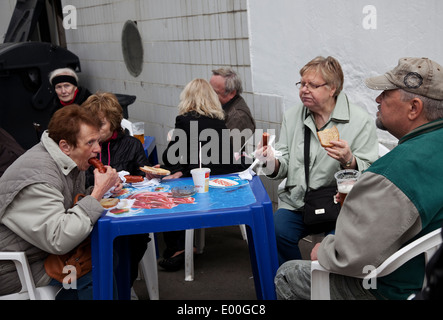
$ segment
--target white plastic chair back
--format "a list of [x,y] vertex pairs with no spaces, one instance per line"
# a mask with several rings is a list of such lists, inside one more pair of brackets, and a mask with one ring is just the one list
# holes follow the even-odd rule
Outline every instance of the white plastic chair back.
[[54,300],[57,293],[60,289],[60,287],[54,286],[48,286],[40,287],[36,288],[28,261],[24,252],[0,252],[0,260],[8,260],[13,261],[16,267],[22,287],[20,292],[8,295],[0,296],[0,300]]
[[121,125],[123,129],[127,129],[128,130],[130,135],[133,136],[133,131],[132,122],[124,118],[123,118],[121,122]]
[[383,144],[379,143],[379,157],[381,157],[388,153],[391,150],[389,149],[385,146]]
[[[436,252],[443,241],[441,235],[441,227],[423,236],[397,251],[384,261],[381,265],[366,276],[361,275],[359,278],[364,278],[369,279],[375,277],[382,277],[391,273],[408,261],[420,254],[425,253],[425,263],[427,264],[435,252]],[[330,272],[321,266],[318,261],[312,261],[311,266],[311,300],[330,300],[330,295],[329,276]],[[424,280],[423,288],[426,284]]]

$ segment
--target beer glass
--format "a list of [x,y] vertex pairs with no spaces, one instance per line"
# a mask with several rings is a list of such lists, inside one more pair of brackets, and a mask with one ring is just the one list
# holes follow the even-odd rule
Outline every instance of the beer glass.
[[355,183],[357,181],[361,174],[359,171],[351,169],[345,169],[347,170],[342,170],[335,173],[335,177],[337,182],[337,187],[340,197],[340,205],[343,206],[343,203],[347,195],[350,191]]

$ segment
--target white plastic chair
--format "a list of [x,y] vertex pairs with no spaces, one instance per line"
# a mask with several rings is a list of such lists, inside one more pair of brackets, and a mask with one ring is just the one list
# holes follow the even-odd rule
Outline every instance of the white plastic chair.
[[145,282],[150,299],[151,300],[159,300],[158,277],[157,260],[156,247],[155,242],[154,233],[150,233],[149,235],[151,239],[148,243],[147,249],[140,263],[140,266],[144,276]]
[[0,260],[8,260],[13,261],[17,269],[18,274],[22,287],[20,292],[7,295],[0,296],[0,300],[54,300],[57,293],[61,287],[53,286],[35,287],[34,279],[33,279],[30,267],[26,256],[24,252],[0,252]]
[[127,129],[128,130],[130,135],[133,136],[133,131],[132,122],[124,118],[123,118],[121,122],[121,125],[123,129]]
[[[185,281],[194,281],[194,255],[193,257],[194,252],[193,247],[194,249],[194,229],[186,229],[185,244]],[[200,255],[203,251],[205,243],[205,229],[197,229],[195,235],[196,253]],[[247,241],[246,229],[245,225],[239,225],[241,232],[243,240]]]
[[391,150],[382,144],[380,143],[379,143],[379,157],[381,157],[388,153]]
[[[441,232],[441,228],[440,228],[425,235],[400,249],[388,258],[377,268],[367,275],[363,275],[356,277],[359,278],[371,279],[374,277],[382,277],[391,273],[408,261],[420,254],[425,253],[425,263],[427,264],[442,242]],[[330,272],[321,266],[318,261],[312,261],[311,266],[311,300],[330,300],[330,295],[329,276]],[[426,277],[423,286],[425,287]]]

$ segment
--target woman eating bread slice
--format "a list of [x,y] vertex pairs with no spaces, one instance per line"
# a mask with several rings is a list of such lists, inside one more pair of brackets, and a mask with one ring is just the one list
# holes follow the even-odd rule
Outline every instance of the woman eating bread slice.
[[[378,157],[378,143],[375,124],[371,116],[360,107],[351,103],[348,97],[343,91],[344,77],[342,69],[338,61],[332,57],[317,57],[305,65],[300,71],[300,80],[296,83],[301,101],[301,105],[288,109],[284,115],[280,136],[275,148],[281,154],[278,158],[274,156],[273,149],[259,145],[256,155],[261,161],[266,163],[265,172],[272,179],[286,179],[284,189],[279,191],[279,209],[275,212],[274,217],[279,263],[283,264],[287,260],[301,259],[298,241],[307,235],[312,234],[312,230],[304,222],[303,216],[305,203],[304,198],[306,193],[315,190],[326,187],[333,187],[337,184],[333,176],[337,171],[347,168],[362,171],[368,168]],[[306,141],[305,133],[309,140],[309,161],[308,165],[309,175],[306,180],[304,150]],[[326,234],[334,229],[330,230],[325,230]]]

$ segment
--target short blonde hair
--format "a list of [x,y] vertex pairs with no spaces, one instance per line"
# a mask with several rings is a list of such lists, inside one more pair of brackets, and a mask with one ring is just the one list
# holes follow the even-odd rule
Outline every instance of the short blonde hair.
[[337,97],[343,89],[344,77],[342,69],[340,63],[334,58],[330,56],[326,57],[318,56],[306,64],[300,71],[300,75],[303,77],[304,74],[309,71],[315,71],[320,73],[325,81],[328,85],[334,87],[336,90],[333,96]]
[[94,115],[100,117],[104,117],[111,123],[110,130],[112,131],[116,130],[118,131],[122,131],[121,123],[123,116],[123,109],[119,103],[117,98],[114,94],[105,92],[97,92],[89,97],[81,106],[82,107],[90,111]]
[[205,79],[194,79],[186,85],[180,95],[179,112],[179,116],[193,111],[199,114],[213,118],[224,120],[225,116],[220,102],[216,93],[210,84]]

